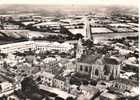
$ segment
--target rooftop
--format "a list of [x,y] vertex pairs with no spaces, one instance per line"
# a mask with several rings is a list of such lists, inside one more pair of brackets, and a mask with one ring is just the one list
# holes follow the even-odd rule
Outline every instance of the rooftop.
[[120,78],[116,80],[117,82],[122,83],[136,87],[138,86],[138,82],[133,81],[128,79],[122,78]]
[[120,62],[118,58],[114,57],[104,57],[104,62],[107,64],[117,65],[121,63]]
[[55,76],[53,74],[46,72],[38,72],[37,75],[45,76],[46,77],[53,78]]
[[66,81],[66,77],[65,77],[61,75],[56,75],[55,78],[62,81]]
[[80,88],[85,91],[89,92],[94,95],[98,92],[99,92],[99,90],[93,86],[89,85],[88,86],[82,85],[81,84]]
[[113,99],[119,98],[118,97],[118,96],[114,94],[108,93],[102,93],[101,96],[107,97]]
[[97,59],[101,57],[101,55],[99,54],[95,55],[83,55],[79,61],[78,62],[90,64],[94,64]]

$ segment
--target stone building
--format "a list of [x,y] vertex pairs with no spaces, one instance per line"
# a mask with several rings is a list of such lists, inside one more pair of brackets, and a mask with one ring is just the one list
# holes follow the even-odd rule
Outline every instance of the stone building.
[[76,71],[81,74],[87,75],[91,78],[89,79],[99,80],[97,79],[111,80],[119,78],[120,72],[120,64],[119,60],[115,57],[106,57],[99,54],[95,54],[97,55],[84,55],[77,61],[76,66]]
[[[129,91],[130,94],[132,90],[138,87],[138,82],[132,81],[128,79],[121,78],[117,78],[119,79],[113,81],[113,84],[111,88],[110,87],[111,91],[113,88],[113,91],[121,93],[123,93],[127,91]],[[137,91],[132,91],[135,92]]]
[[91,78],[94,79],[100,79],[111,80],[119,78],[120,72],[120,64],[119,60],[115,57],[102,57],[102,58],[97,60],[95,63],[95,64],[92,65]]
[[77,72],[82,74],[89,75],[91,74],[92,67],[95,63],[97,59],[99,59],[101,55],[95,55],[97,56],[93,55],[84,55],[77,61],[76,66],[76,70]]
[[68,91],[70,87],[69,82],[69,78],[67,77],[65,77],[61,75],[56,75],[54,78],[53,82],[54,82],[53,86],[62,90],[67,91]]
[[55,75],[52,74],[44,71],[42,72],[38,72],[36,75],[36,77],[40,77],[41,81],[44,86],[51,86],[49,87],[53,86],[53,80]]

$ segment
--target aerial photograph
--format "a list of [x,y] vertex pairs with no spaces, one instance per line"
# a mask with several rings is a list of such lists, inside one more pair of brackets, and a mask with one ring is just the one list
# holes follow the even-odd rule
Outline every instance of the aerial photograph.
[[0,100],[139,100],[139,11],[138,0],[0,0]]

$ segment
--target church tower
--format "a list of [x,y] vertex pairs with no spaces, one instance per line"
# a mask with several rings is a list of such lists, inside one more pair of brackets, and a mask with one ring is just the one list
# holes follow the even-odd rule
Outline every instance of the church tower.
[[81,38],[78,40],[76,53],[76,58],[81,58],[82,55],[84,50],[82,43],[82,39]]

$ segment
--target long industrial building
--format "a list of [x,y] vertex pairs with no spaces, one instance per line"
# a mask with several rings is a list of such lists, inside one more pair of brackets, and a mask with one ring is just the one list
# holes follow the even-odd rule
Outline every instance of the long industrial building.
[[54,50],[58,50],[60,52],[66,52],[73,48],[75,46],[68,44],[70,43],[61,43],[53,42],[49,42],[45,41],[47,42],[41,41],[43,42],[37,41],[27,41],[23,42],[13,43],[10,44],[0,45],[0,53],[13,53],[18,51],[21,52],[28,51],[29,49],[34,50],[40,50],[38,51],[42,52],[49,50],[48,51]]

